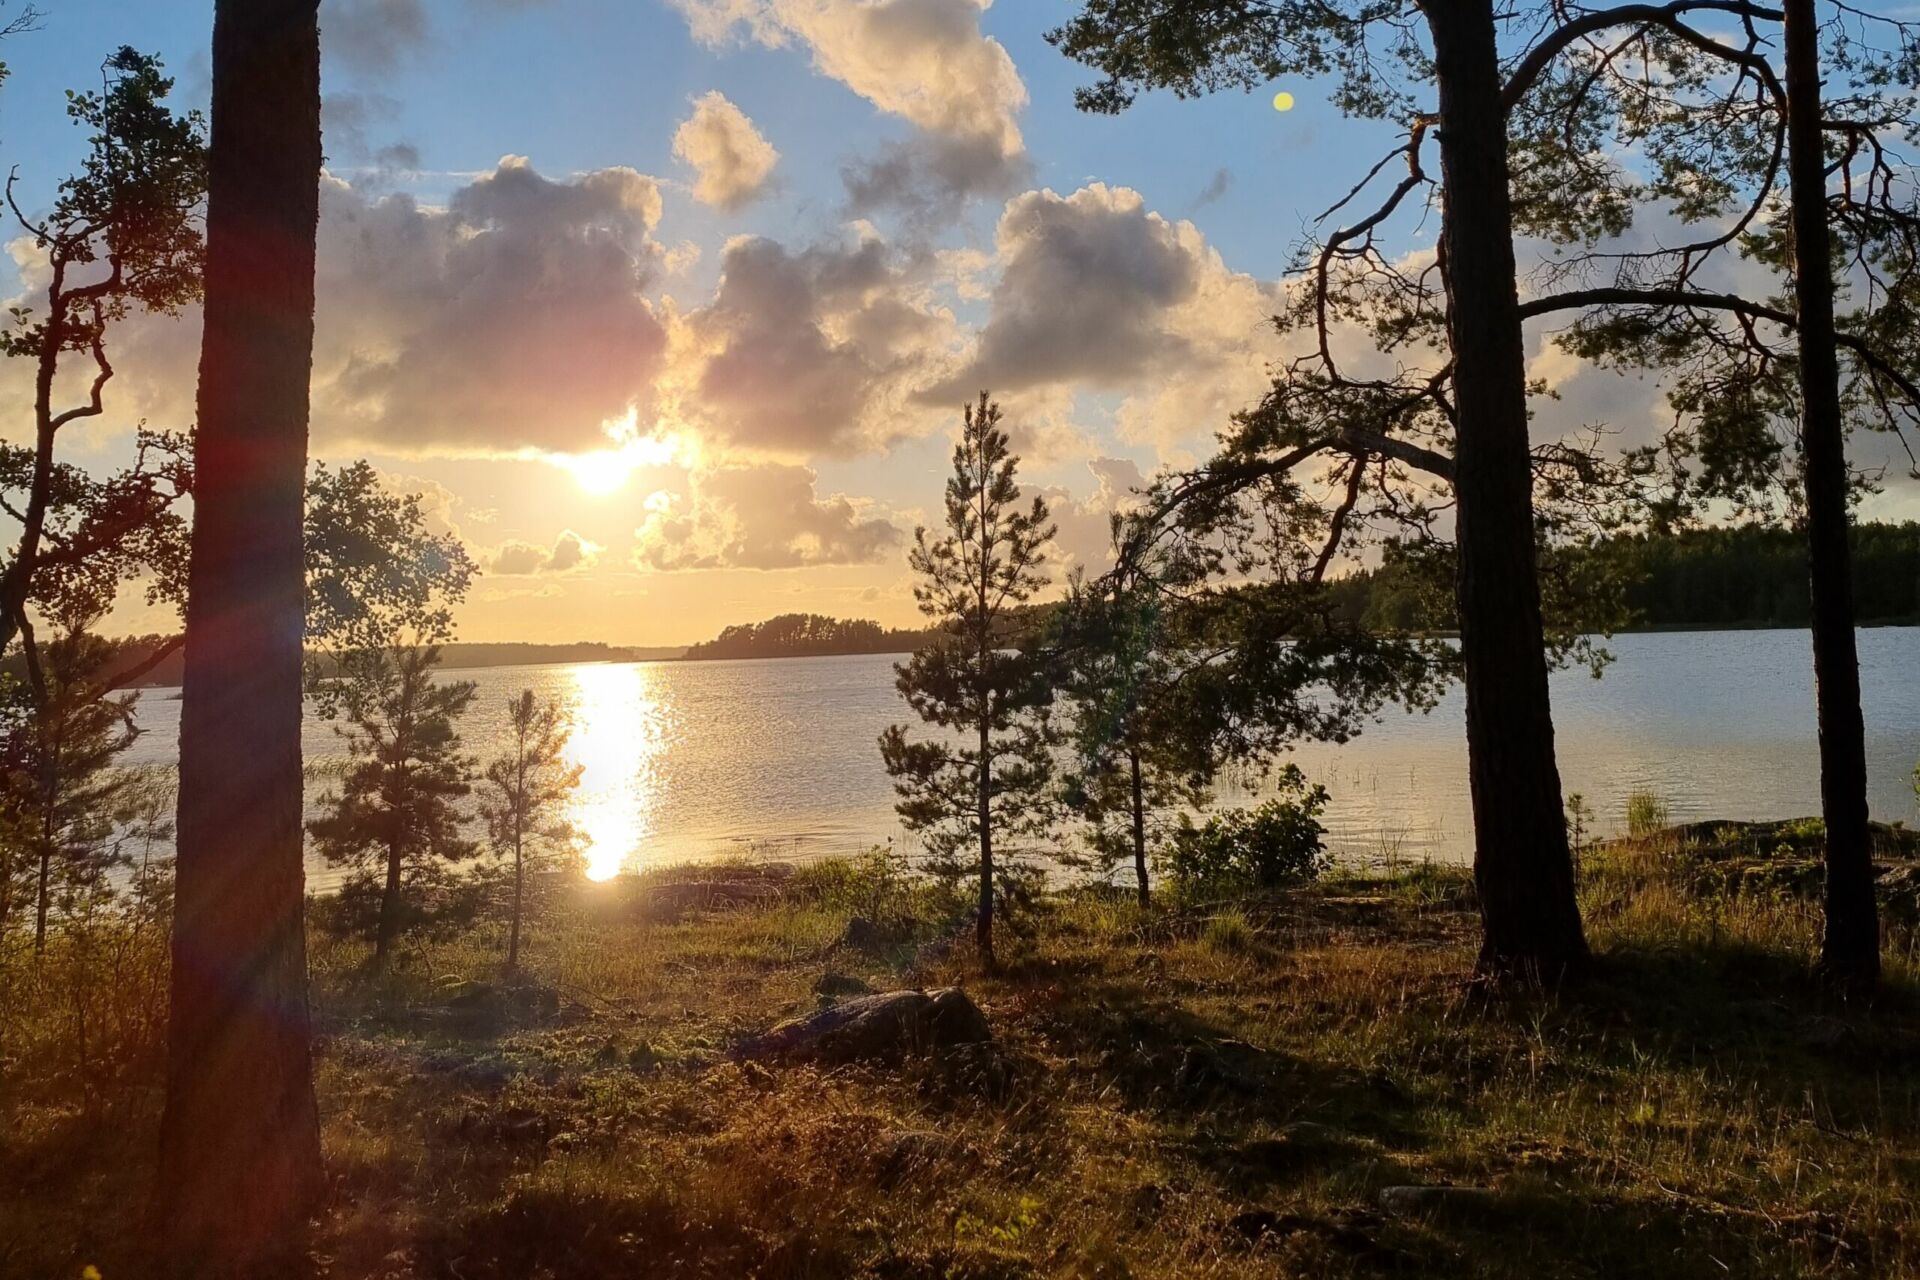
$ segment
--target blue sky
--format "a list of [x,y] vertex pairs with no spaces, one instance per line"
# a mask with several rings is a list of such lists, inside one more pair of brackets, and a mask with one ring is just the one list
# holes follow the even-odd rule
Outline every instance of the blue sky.
[[[470,544],[487,572],[460,615],[467,638],[682,643],[789,608],[911,621],[904,541],[937,504],[960,401],[991,385],[1062,526],[1056,569],[1098,564],[1111,506],[1157,467],[1197,460],[1229,413],[1253,401],[1281,348],[1267,326],[1289,256],[1310,223],[1394,142],[1391,128],[1341,118],[1308,82],[1187,100],[1151,95],[1117,119],[1076,112],[1071,92],[1088,77],[1043,40],[1076,6],[1058,0],[323,0],[323,89],[329,175],[323,190],[312,452],[321,459],[368,457]],[[19,169],[22,204],[42,208],[83,142],[63,116],[61,91],[97,83],[100,60],[122,43],[163,55],[183,108],[205,104],[212,4],[121,0],[42,0],[45,22],[4,49],[14,74],[0,94],[0,160]],[[110,466],[140,418],[171,427],[190,422],[197,316],[126,322],[107,416],[62,442],[75,460]],[[1572,394],[1544,410],[1574,424],[1617,416],[1645,422],[1654,390],[1575,368],[1537,346],[1538,371]],[[17,240],[4,292],[31,301],[35,260]],[[1412,216],[1398,223],[1396,252],[1425,253],[1432,227]],[[132,602],[111,626],[142,631],[171,625]]]

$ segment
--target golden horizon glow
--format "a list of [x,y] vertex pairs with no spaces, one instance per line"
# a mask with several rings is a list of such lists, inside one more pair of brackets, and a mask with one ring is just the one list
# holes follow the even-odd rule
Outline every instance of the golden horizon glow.
[[665,746],[665,726],[661,706],[650,688],[652,677],[645,667],[625,664],[591,664],[574,668],[573,732],[568,743],[570,760],[582,768],[581,782],[569,818],[582,837],[589,880],[608,881],[635,862],[640,845],[652,833],[658,758]]

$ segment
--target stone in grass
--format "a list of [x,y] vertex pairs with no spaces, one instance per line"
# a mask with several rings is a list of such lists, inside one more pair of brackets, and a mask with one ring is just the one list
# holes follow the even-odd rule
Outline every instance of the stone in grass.
[[736,1053],[742,1058],[837,1063],[864,1060],[896,1061],[912,1053],[991,1041],[991,1029],[978,1007],[959,989],[947,988],[930,992],[914,990],[856,996],[824,1010],[780,1024],[740,1046]]
[[1435,1185],[1397,1185],[1382,1188],[1378,1194],[1378,1203],[1383,1211],[1397,1217],[1420,1217],[1465,1222],[1485,1221],[1502,1217],[1518,1207],[1517,1199],[1494,1188],[1470,1186]]

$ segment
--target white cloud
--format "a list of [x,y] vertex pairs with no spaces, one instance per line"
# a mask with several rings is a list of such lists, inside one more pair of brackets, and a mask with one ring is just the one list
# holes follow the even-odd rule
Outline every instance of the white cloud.
[[672,0],[686,16],[695,38],[716,46],[742,34],[772,48],[796,42],[809,49],[816,71],[840,82],[884,112],[911,122],[927,135],[913,143],[887,148],[877,159],[853,165],[845,177],[856,210],[891,203],[924,213],[938,207],[942,198],[1008,190],[1028,166],[1017,117],[1028,101],[1026,88],[1006,48],[981,30],[981,16],[992,0]]
[[703,203],[726,210],[735,210],[753,201],[766,186],[780,155],[758,130],[750,119],[719,91],[711,91],[694,100],[694,114],[679,126],[673,141],[673,155],[695,168],[697,178],[693,195]]
[[873,563],[895,552],[905,540],[900,528],[843,495],[817,498],[814,471],[798,465],[763,464],[722,467],[690,474],[687,494],[659,493],[649,500],[646,521],[636,532],[635,564],[665,570],[720,568],[785,569],[810,566]]

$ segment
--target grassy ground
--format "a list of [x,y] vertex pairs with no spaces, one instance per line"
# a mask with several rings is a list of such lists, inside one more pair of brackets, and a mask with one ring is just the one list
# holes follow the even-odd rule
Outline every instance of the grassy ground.
[[[1654,838],[1587,856],[1582,904],[1603,964],[1591,985],[1558,999],[1480,993],[1463,981],[1475,950],[1471,884],[1428,869],[1390,879],[1345,877],[1259,900],[1142,913],[1118,897],[1053,896],[1030,910],[1004,976],[980,979],[955,921],[933,896],[842,863],[782,879],[739,870],[595,888],[558,906],[533,934],[530,995],[497,988],[497,938],[419,946],[392,979],[368,984],[357,946],[316,936],[317,1073],[331,1190],[315,1246],[318,1271],[334,1277],[769,1277],[1772,1276],[1920,1276],[1920,1002],[1911,927],[1889,929],[1887,991],[1872,1009],[1832,1004],[1806,976],[1818,919],[1792,886],[1701,875],[1718,853]],[[156,1106],[152,1055],[135,1032],[92,1086],[63,1026],[0,1021],[0,1276],[140,1276],[137,1209],[150,1169]],[[880,987],[963,983],[995,1025],[997,1048],[887,1066],[823,1068],[737,1063],[727,1050],[744,1034],[816,1005],[827,973]],[[1432,1213],[1388,1213],[1379,1192],[1398,1183],[1497,1188],[1498,1195]],[[877,922],[871,946],[838,945],[854,915]],[[55,952],[42,998],[62,985]]]

